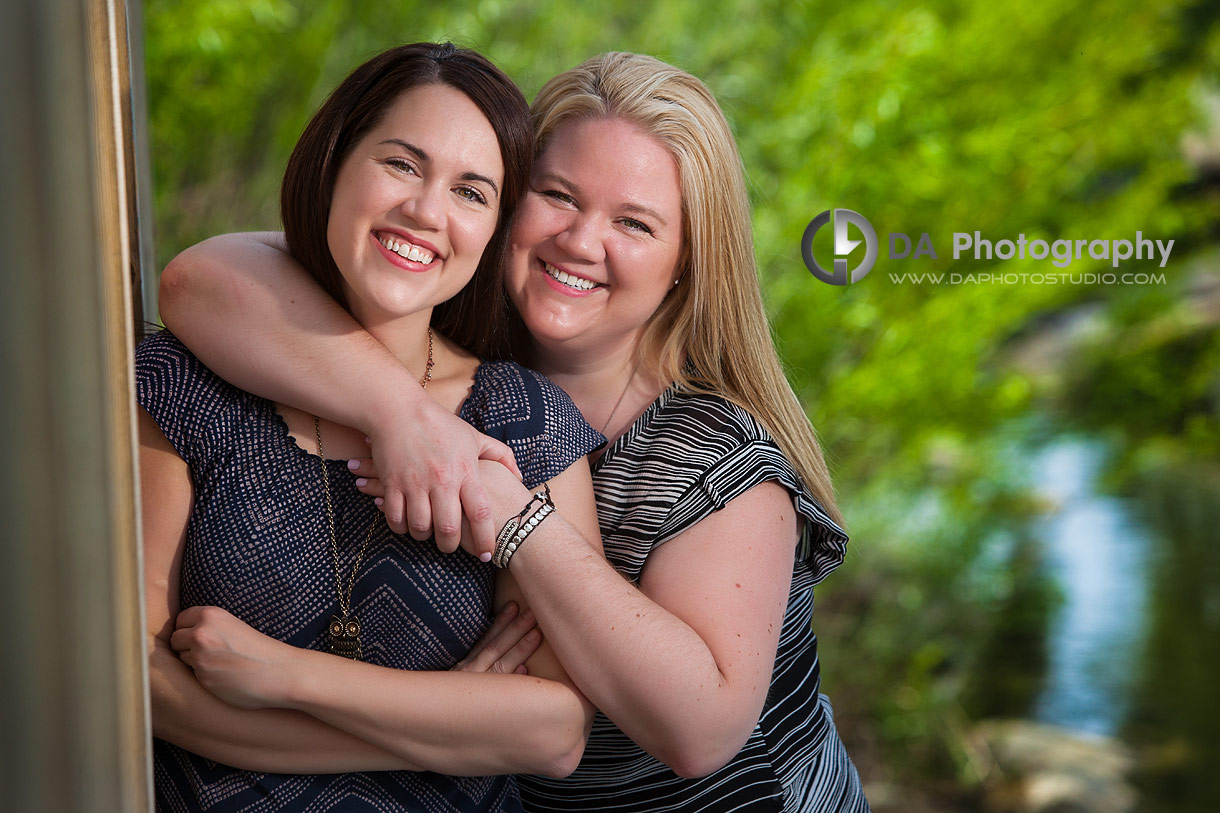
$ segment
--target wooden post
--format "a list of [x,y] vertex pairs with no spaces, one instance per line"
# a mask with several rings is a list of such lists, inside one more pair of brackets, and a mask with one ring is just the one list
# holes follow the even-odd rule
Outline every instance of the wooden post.
[[0,5],[0,234],[0,534],[0,613],[5,633],[0,651],[0,791],[5,809],[17,811],[147,811],[151,809],[132,384],[133,269],[139,274],[132,240],[135,180],[125,4],[115,0],[8,0]]

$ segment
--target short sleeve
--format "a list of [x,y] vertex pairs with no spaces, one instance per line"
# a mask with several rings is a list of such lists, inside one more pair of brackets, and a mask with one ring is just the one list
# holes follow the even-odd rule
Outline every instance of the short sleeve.
[[225,426],[232,421],[233,407],[242,392],[218,377],[205,366],[170,332],[163,330],[141,341],[135,352],[136,400],[151,416],[178,454],[197,472],[217,462],[224,452]]
[[460,416],[481,432],[506,444],[512,450],[526,486],[531,488],[560,474],[574,463],[605,444],[605,438],[589,425],[566,392],[544,376],[512,362],[483,363],[476,374],[471,394],[462,407]]
[[750,489],[767,481],[777,481],[791,494],[796,513],[805,520],[799,553],[810,565],[815,581],[821,581],[843,562],[848,540],[846,533],[829,515],[803,482],[792,465],[766,430],[746,411],[721,399],[695,399],[704,403],[688,408],[688,415],[698,415],[707,433],[704,439],[707,444],[716,447],[710,463],[697,476],[670,512],[671,523],[664,529],[663,540],[672,538]]

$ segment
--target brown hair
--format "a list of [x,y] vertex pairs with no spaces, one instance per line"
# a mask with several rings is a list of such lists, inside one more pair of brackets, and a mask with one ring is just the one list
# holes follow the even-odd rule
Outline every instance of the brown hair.
[[774,347],[762,300],[754,253],[750,210],[742,163],[729,125],[709,89],[693,75],[646,55],[614,52],[595,57],[547,82],[532,104],[536,149],[540,154],[562,124],[592,118],[619,118],[635,125],[667,148],[678,166],[682,195],[684,251],[677,281],[651,318],[640,343],[640,362],[663,380],[693,391],[716,394],[748,410],[765,426],[830,517],[841,524],[830,477],[812,426],[787,380]]
[[335,89],[306,126],[289,159],[281,187],[281,216],[289,252],[334,299],[347,308],[339,271],[328,247],[327,228],[334,185],[341,165],[354,146],[378,123],[400,95],[419,86],[439,84],[461,91],[484,113],[497,136],[505,169],[497,226],[470,281],[456,296],[434,308],[431,321],[435,328],[482,358],[504,356],[507,340],[507,302],[501,279],[514,211],[528,183],[533,151],[528,106],[519,88],[484,56],[448,43],[414,43],[389,49],[359,66]]

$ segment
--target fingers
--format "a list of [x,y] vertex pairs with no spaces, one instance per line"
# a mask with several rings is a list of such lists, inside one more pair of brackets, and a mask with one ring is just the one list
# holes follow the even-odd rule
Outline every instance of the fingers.
[[355,485],[363,493],[376,497],[384,497],[385,489],[374,461],[368,458],[354,458],[347,461],[348,469],[356,476]]
[[202,617],[203,610],[203,606],[193,606],[180,611],[176,617],[175,621],[175,625],[177,629],[194,626],[198,624]]
[[204,625],[209,619],[216,620],[218,615],[225,612],[219,608],[199,605],[187,608],[179,612],[175,620],[176,630],[171,634],[170,644],[183,660],[189,662],[188,657],[193,650],[205,647],[212,642],[211,628]]
[[466,549],[485,563],[490,561],[494,547],[497,531],[493,521],[493,511],[488,493],[479,480],[472,476],[465,480],[459,493],[460,501],[468,524],[470,545]]
[[[414,539],[418,541],[426,541],[431,534],[432,526],[432,511],[428,493],[421,490],[412,490],[405,495],[406,523],[406,532]],[[391,519],[388,509],[391,500],[387,499],[385,505],[387,512],[387,520]],[[446,549],[441,547],[442,552],[451,553],[453,549]]]
[[525,663],[542,642],[542,634],[536,627],[536,621],[532,613],[527,610],[524,614],[518,614],[518,606],[510,601],[497,615],[488,631],[455,668],[466,671],[527,674],[528,670],[522,671]]
[[[462,464],[447,470],[442,467],[431,469],[431,480],[405,481],[401,472],[390,473],[384,481],[373,458],[354,458],[348,461],[348,469],[356,476],[356,486],[361,492],[374,497],[392,531],[423,541],[432,536],[441,552],[451,553],[461,546],[483,561],[490,561],[498,529],[495,525],[492,501],[477,468]],[[508,445],[471,430],[480,458],[501,464],[519,480],[521,475],[512,452]],[[470,533],[463,533],[468,523]]]
[[513,472],[518,479],[522,479],[522,475],[517,465],[512,451],[506,444],[481,434],[477,436],[480,440],[479,459],[494,461],[500,463]]
[[519,607],[515,601],[508,601],[495,616],[491,625],[476,645],[476,649],[486,647],[488,643],[496,638],[508,628],[509,624],[518,619]]
[[405,501],[401,492],[395,491],[390,491],[383,497],[378,497],[373,501],[382,510],[385,515],[388,527],[396,534],[402,535],[407,533]]
[[371,479],[380,477],[380,473],[374,460],[370,458],[354,458],[348,460],[347,465],[349,470],[358,477],[367,478]]
[[451,552],[457,549],[461,540],[462,520],[462,506],[455,493],[437,490],[431,493],[431,511],[435,541],[439,549],[446,552]]
[[490,671],[501,673],[528,673],[524,664],[542,643],[542,635],[539,629],[534,628],[524,635],[518,642],[496,661]]
[[195,647],[195,630],[192,628],[179,628],[171,635],[170,644],[173,650],[181,656]]

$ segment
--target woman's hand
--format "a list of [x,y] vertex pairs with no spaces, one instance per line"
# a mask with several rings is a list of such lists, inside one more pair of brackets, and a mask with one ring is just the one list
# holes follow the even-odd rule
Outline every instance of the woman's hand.
[[289,663],[296,648],[260,633],[222,608],[211,606],[195,606],[178,613],[170,643],[182,661],[192,668],[200,684],[215,696],[236,707],[249,709],[281,707],[286,680],[293,673]]
[[525,613],[519,614],[517,603],[510,601],[500,610],[487,632],[461,661],[453,667],[453,671],[529,674],[525,663],[542,642],[541,632],[537,629],[534,615],[527,609]]
[[[484,561],[489,561],[494,547],[495,537],[505,522],[526,506],[530,492],[521,484],[518,471],[493,460],[479,459],[477,463],[477,472],[471,475],[469,482],[478,484],[487,508],[487,526],[491,529],[489,545],[475,536],[472,524],[461,521],[459,544],[445,545],[438,534],[436,538],[438,549],[449,554],[459,547]],[[356,485],[361,492],[374,497],[376,505],[388,514],[390,503],[389,490],[377,464],[372,458],[361,458],[348,461],[348,468],[357,476]]]
[[[379,463],[387,525],[397,534],[408,533],[417,540],[424,540],[433,534],[441,551],[454,552],[465,534],[469,539],[469,553],[490,557],[498,528],[493,527],[494,513],[479,473],[480,462],[491,461],[518,472],[510,447],[481,433],[425,396],[414,400],[408,420],[400,412],[375,423],[368,440]],[[401,397],[394,402],[398,410],[402,402]]]

